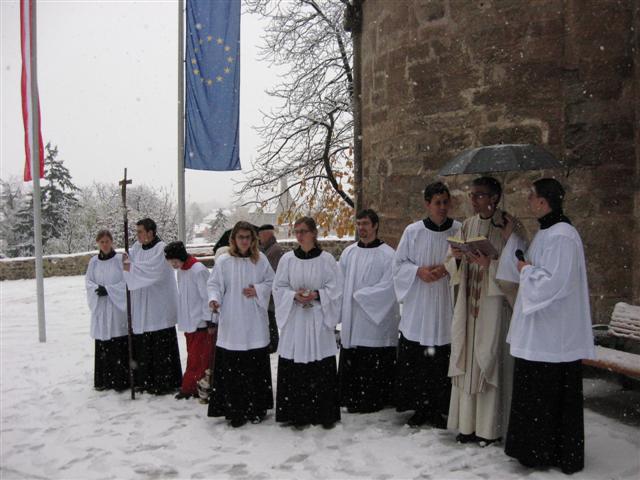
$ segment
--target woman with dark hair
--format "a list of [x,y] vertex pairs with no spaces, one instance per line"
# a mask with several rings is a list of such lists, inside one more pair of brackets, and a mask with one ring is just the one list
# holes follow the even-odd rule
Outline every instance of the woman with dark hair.
[[520,256],[517,263],[519,288],[507,340],[512,355],[515,359],[513,382],[513,396],[505,448],[506,454],[517,459],[523,465],[533,468],[559,467],[567,475],[584,469],[584,437],[582,359],[595,359],[595,349],[592,336],[590,306],[584,250],[580,234],[561,210],[566,191],[556,179],[546,178],[535,181],[528,200],[531,212],[537,217],[540,227],[524,257]]
[[289,423],[297,427],[312,424],[320,424],[325,428],[332,428],[340,418],[336,357],[337,349],[334,330],[339,321],[343,286],[343,277],[339,266],[331,254],[321,250],[317,242],[317,229],[315,221],[309,217],[302,217],[295,222],[294,230],[299,246],[294,251],[286,253],[280,261],[274,282],[273,292],[277,321],[280,332],[276,409],[276,421]]
[[165,258],[177,272],[178,300],[178,327],[185,335],[187,351],[187,363],[179,392],[174,398],[179,399],[185,399],[198,396],[197,381],[203,377],[210,364],[213,346],[215,342],[215,330],[211,321],[211,312],[208,305],[207,283],[209,276],[209,269],[188,253],[183,242],[176,241],[168,244],[164,249]]
[[233,427],[239,427],[249,422],[260,423],[266,415],[267,410],[273,408],[273,399],[270,362],[268,348],[270,341],[267,313],[274,273],[266,256],[258,251],[258,239],[256,231],[250,223],[240,221],[231,230],[229,251],[217,260],[207,283],[210,308],[219,312],[218,332],[213,380],[213,390],[209,401],[208,416],[213,417],[224,416]]
[[114,389],[118,391],[125,390],[129,385],[129,368],[125,286],[122,270],[122,255],[116,253],[113,249],[113,237],[109,230],[100,230],[96,236],[96,241],[99,248],[99,254],[91,258],[86,274],[85,282],[89,307],[91,311],[91,335],[95,340],[95,359],[94,386],[96,390]]

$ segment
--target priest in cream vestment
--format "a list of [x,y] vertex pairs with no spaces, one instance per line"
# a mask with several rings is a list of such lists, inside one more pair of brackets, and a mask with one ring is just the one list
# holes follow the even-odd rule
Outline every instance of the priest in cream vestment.
[[452,283],[457,289],[452,326],[451,354],[448,374],[452,381],[452,388],[447,428],[458,430],[457,442],[477,442],[483,447],[501,438],[506,432],[506,421],[513,360],[509,357],[505,344],[505,340],[516,290],[516,285],[496,279],[500,266],[500,254],[509,241],[518,246],[505,250],[512,252],[517,248],[526,248],[526,235],[520,223],[497,207],[502,193],[500,183],[491,177],[480,177],[473,181],[470,196],[475,215],[465,220],[458,235],[464,240],[480,236],[486,237],[499,254],[494,258],[480,254],[464,254],[457,249],[452,249],[452,255],[447,264]]

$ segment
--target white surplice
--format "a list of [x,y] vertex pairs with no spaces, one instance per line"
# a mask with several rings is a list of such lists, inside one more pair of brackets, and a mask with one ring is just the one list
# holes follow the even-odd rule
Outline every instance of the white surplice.
[[[217,301],[220,305],[218,323],[217,346],[234,351],[244,351],[266,347],[270,341],[268,326],[268,308],[274,273],[266,256],[260,252],[258,261],[254,264],[249,257],[237,257],[226,254],[217,259],[207,283],[208,295],[208,301]],[[243,295],[242,291],[251,285],[255,288],[257,296],[248,298]]]
[[206,322],[211,319],[211,311],[208,305],[208,300],[207,283],[210,273],[206,266],[199,262],[195,262],[190,268],[185,270],[181,269],[177,269],[178,301],[178,328],[182,331],[189,333],[195,332],[199,328],[206,326]]
[[527,250],[527,241],[519,235],[512,232],[500,255],[496,272],[496,279],[499,280],[518,284],[519,282],[520,275],[517,269],[517,263],[518,261],[515,253],[518,249],[524,252]]
[[453,299],[448,277],[429,283],[422,281],[417,275],[417,271],[420,266],[430,266],[444,264],[449,247],[447,237],[456,235],[461,226],[460,222],[454,221],[451,227],[444,231],[434,231],[427,228],[422,220],[409,225],[404,231],[396,252],[393,276],[397,301],[403,305],[399,329],[405,338],[425,346],[437,346],[446,345],[451,342],[451,320],[453,312]]
[[174,271],[165,259],[164,254],[165,242],[159,241],[152,247],[148,249],[143,249],[141,244],[135,243],[129,253],[131,264],[130,272],[123,271],[124,278],[131,293],[131,303],[133,331],[136,334],[147,332],[152,332],[173,327],[177,321],[177,303],[178,295]]
[[510,349],[513,356],[531,361],[552,362],[572,362],[580,359],[595,358],[595,349],[593,340],[586,267],[582,241],[576,229],[568,223],[560,222],[539,231],[535,236],[526,254],[526,259],[533,265],[525,266],[520,273],[520,285],[507,340],[510,344]]
[[[318,257],[307,259],[297,258],[293,252],[288,252],[281,258],[273,285],[273,295],[278,326],[281,330],[278,351],[280,356],[298,363],[307,363],[317,361],[337,354],[337,348],[334,330],[339,321],[343,286],[343,276],[339,265],[330,253],[323,251]],[[294,300],[295,292],[300,289],[319,290],[320,298],[311,302],[311,308],[305,308]]]
[[[106,340],[127,335],[126,294],[122,263],[122,254],[117,254],[113,257],[102,261],[96,256],[92,257],[88,265],[85,281],[88,304],[91,312],[91,327],[90,331],[91,337],[97,340]],[[100,284],[107,289],[108,296],[98,296],[95,291]]]
[[373,248],[362,248],[356,243],[346,248],[342,253],[339,261],[344,277],[344,288],[341,313],[341,343],[344,348],[350,348],[354,346],[375,347],[397,346],[398,340],[399,309],[395,296],[393,281],[393,266],[395,251],[390,246],[383,244]]

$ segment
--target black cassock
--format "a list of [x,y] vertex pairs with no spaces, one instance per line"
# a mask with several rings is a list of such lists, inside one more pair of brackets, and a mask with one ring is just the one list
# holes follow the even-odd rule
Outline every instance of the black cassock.
[[273,395],[269,350],[268,346],[266,347],[241,351],[237,351],[216,347],[213,380],[213,389],[209,402],[208,417],[218,417],[222,416],[231,421],[252,420],[264,417],[269,409],[273,409]]
[[557,467],[568,474],[582,470],[584,466],[584,429],[583,410],[582,365],[581,361],[555,363],[530,361],[516,357],[514,366],[513,393],[508,430],[505,448],[506,454],[517,459],[526,467]]
[[339,359],[339,370],[340,404],[348,409],[349,413],[368,413],[378,411],[393,404],[393,391],[396,362],[396,347],[367,347],[358,346],[350,348],[341,348]]
[[182,374],[176,330],[173,326],[168,328],[134,335],[133,342],[133,354],[136,367],[134,371],[136,389],[159,395],[176,392],[182,383]]
[[98,390],[113,389],[117,391],[122,391],[129,388],[129,371],[128,340],[128,336],[121,336],[112,338],[108,340],[95,340],[94,387]]
[[425,346],[407,339],[401,333],[398,349],[398,355],[394,396],[396,408],[399,412],[410,410],[423,413],[428,417],[434,425],[445,428],[446,423],[444,419],[448,413],[451,390],[451,381],[447,374],[451,349],[450,344],[439,346]]
[[303,363],[296,363],[290,360],[279,356],[278,367],[276,413],[276,422],[288,422],[296,425],[321,424],[330,426],[341,419],[338,398],[338,386],[336,360],[335,355],[318,361]]

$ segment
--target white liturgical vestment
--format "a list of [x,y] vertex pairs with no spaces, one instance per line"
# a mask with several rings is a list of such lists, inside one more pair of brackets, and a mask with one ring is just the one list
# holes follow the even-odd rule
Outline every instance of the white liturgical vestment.
[[[91,337],[97,340],[104,340],[127,335],[126,296],[125,284],[123,276],[122,255],[118,254],[109,259],[101,260],[96,256],[92,257],[89,263],[85,279],[88,303],[91,313]],[[108,296],[98,296],[95,291],[100,284],[107,289]]]
[[[218,327],[217,346],[234,351],[244,351],[266,347],[270,342],[268,326],[268,308],[274,273],[267,258],[263,253],[259,253],[258,261],[254,264],[250,257],[239,257],[223,254],[216,262],[212,270],[207,284],[209,301],[217,301],[220,305]],[[251,286],[255,288],[257,296],[253,297],[246,297],[243,293],[243,289]]]
[[178,329],[187,333],[192,333],[205,326],[207,321],[211,320],[211,311],[208,304],[207,282],[209,278],[209,271],[206,266],[199,262],[195,262],[190,268],[185,270],[181,269],[177,269],[178,301]]
[[535,236],[525,256],[530,265],[524,267],[520,273],[520,284],[507,339],[512,356],[532,361],[551,362],[570,362],[587,358],[595,358],[595,349],[593,340],[585,259],[582,242],[577,230],[571,224],[559,222],[546,229],[541,229]]
[[350,348],[355,346],[374,347],[396,346],[398,341],[399,306],[396,300],[393,281],[393,266],[395,251],[389,246],[383,243],[374,248],[362,247],[355,243],[346,248],[342,253],[339,261],[345,280],[341,314],[341,343],[344,348]]
[[131,293],[131,303],[133,332],[137,334],[161,330],[175,326],[177,319],[177,299],[178,295],[174,271],[165,259],[164,254],[165,242],[159,241],[149,249],[144,249],[141,244],[135,243],[129,253],[131,264],[130,272],[123,271],[124,278]]
[[[278,350],[280,356],[298,363],[307,363],[317,361],[337,354],[337,348],[334,330],[339,321],[343,287],[343,275],[337,262],[330,253],[323,251],[315,258],[302,259],[295,256],[294,252],[288,252],[281,258],[275,278],[273,288],[277,324],[281,331]],[[294,296],[299,289],[319,291],[319,299],[310,303],[311,307],[305,307],[294,300]]]
[[409,225],[405,230],[397,248],[393,275],[397,301],[403,305],[399,329],[405,338],[425,346],[439,346],[451,343],[451,324],[453,312],[453,303],[451,287],[447,276],[433,282],[424,282],[417,275],[417,271],[420,266],[430,266],[444,264],[449,248],[447,238],[456,235],[461,226],[459,222],[453,221],[452,226],[444,231],[434,231],[427,228],[422,220]]

